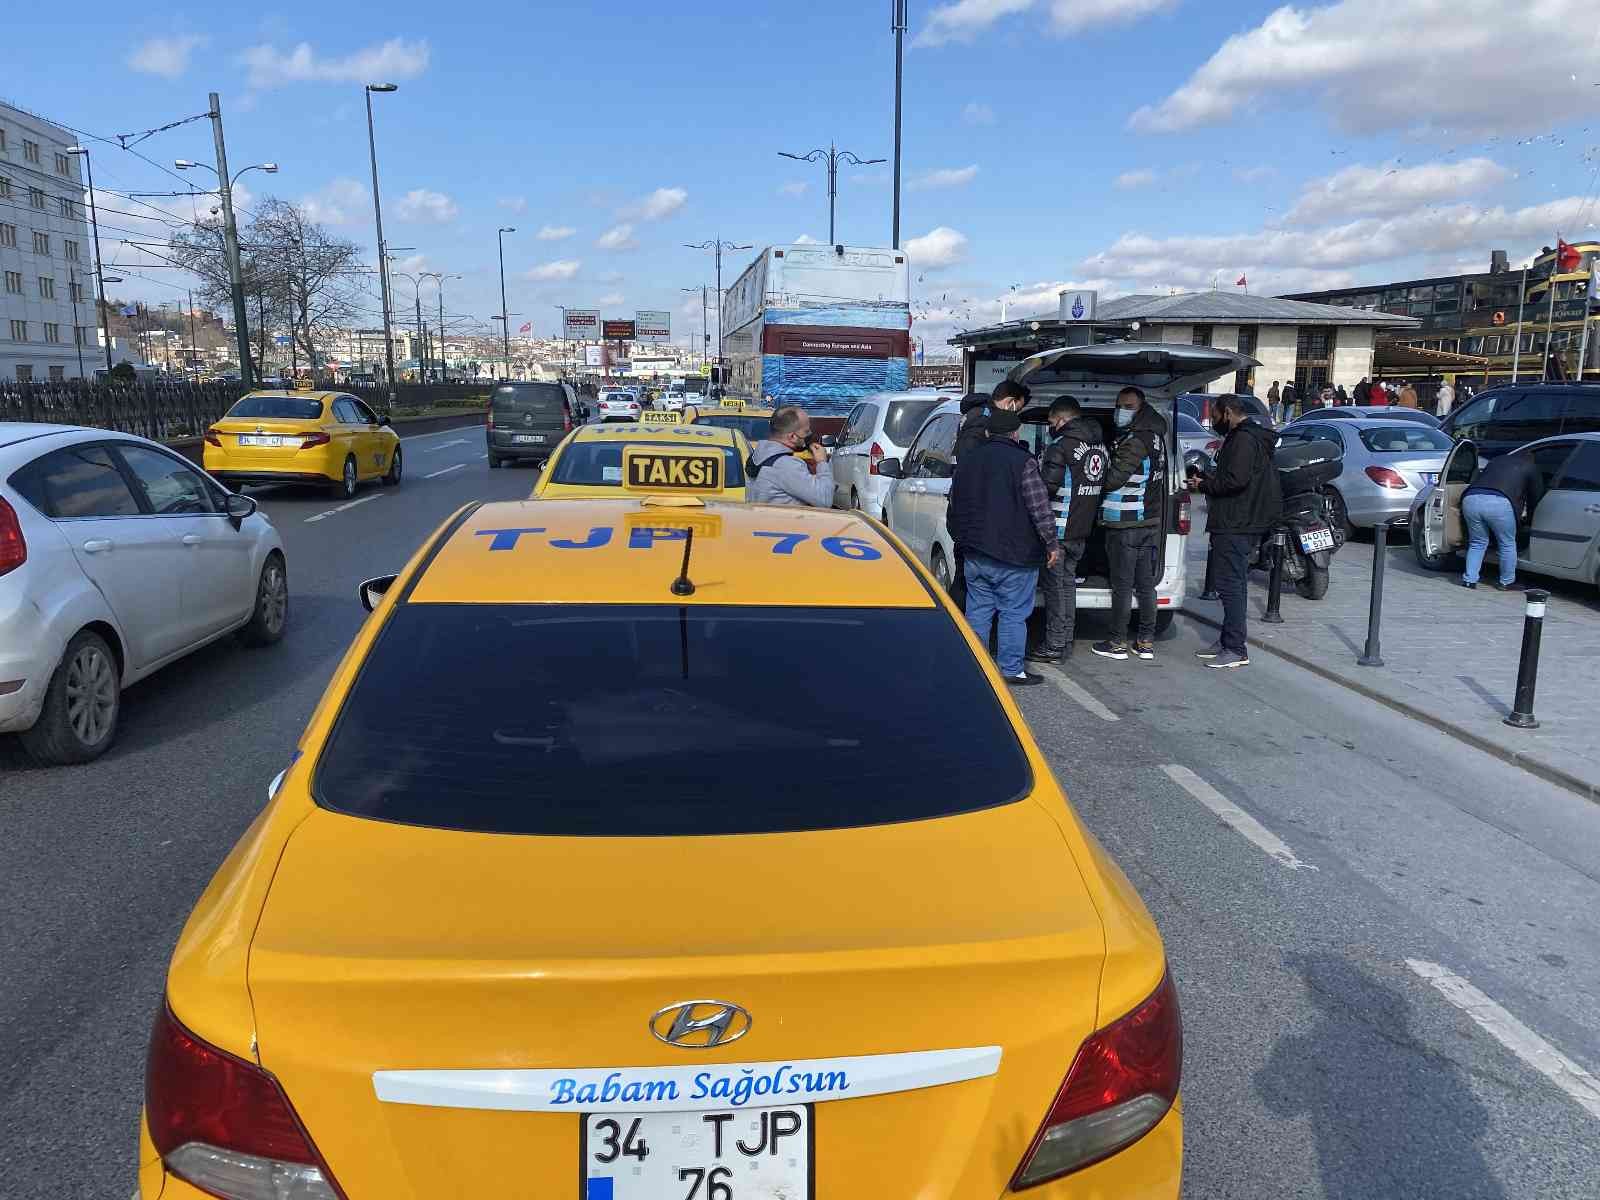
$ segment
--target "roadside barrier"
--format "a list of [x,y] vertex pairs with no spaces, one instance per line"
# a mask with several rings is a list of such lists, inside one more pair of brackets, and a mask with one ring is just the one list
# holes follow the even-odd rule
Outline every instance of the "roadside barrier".
[[1534,729],[1540,727],[1533,711],[1542,634],[1542,629],[1549,593],[1543,590],[1531,589],[1526,594],[1525,617],[1513,711],[1502,722],[1515,728]]
[[1381,654],[1381,621],[1388,529],[1388,524],[1381,521],[1374,526],[1374,551],[1369,609],[1368,630],[1364,652],[1357,661],[1358,665],[1376,667],[1385,666]]
[[1267,607],[1262,619],[1265,623],[1283,623],[1281,612],[1282,582],[1286,552],[1286,535],[1281,529],[1273,533],[1270,540],[1272,561],[1270,572]]

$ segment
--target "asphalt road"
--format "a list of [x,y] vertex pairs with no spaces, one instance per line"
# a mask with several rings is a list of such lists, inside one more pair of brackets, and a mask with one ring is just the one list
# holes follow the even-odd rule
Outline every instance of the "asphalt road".
[[[1243,672],[1204,671],[1190,653],[1211,634],[1180,621],[1153,663],[1109,663],[1080,650],[1069,672],[1021,694],[1023,707],[1083,818],[1128,872],[1162,927],[1181,992],[1186,1032],[1187,1195],[1199,1198],[1573,1199],[1600,1196],[1600,1083],[1600,876],[1600,809],[1262,654]],[[284,490],[254,492],[285,537],[293,598],[288,637],[265,651],[221,643],[129,691],[118,746],[90,767],[38,770],[0,738],[0,1194],[12,1198],[125,1197],[131,1189],[144,1046],[172,944],[197,893],[261,805],[339,655],[365,616],[354,594],[359,579],[396,568],[449,512],[468,499],[525,496],[536,476],[527,467],[488,471],[477,429],[406,439],[408,478],[399,490],[363,490],[354,506]]]

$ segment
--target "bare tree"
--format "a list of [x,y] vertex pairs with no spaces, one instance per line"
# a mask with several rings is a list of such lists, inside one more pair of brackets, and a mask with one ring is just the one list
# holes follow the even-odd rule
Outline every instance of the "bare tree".
[[[218,219],[194,224],[174,233],[169,240],[168,252],[172,260],[194,275],[199,283],[195,293],[203,306],[231,312],[231,281],[227,265],[222,224]],[[240,227],[240,265],[247,320],[254,325],[257,367],[265,367],[268,329],[286,324],[282,303],[273,283],[270,261],[252,235],[250,225]]]

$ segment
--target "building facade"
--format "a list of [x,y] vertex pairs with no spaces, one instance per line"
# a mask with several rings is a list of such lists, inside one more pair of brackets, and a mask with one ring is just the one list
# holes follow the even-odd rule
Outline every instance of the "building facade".
[[0,296],[0,381],[41,381],[77,378],[104,364],[96,307],[91,240],[78,158],[67,152],[77,141],[70,133],[27,111],[0,103]]

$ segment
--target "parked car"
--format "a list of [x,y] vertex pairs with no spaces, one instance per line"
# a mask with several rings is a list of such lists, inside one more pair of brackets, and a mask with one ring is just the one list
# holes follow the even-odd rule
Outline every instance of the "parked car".
[[[1600,432],[1587,432],[1536,441],[1513,452],[1530,456],[1545,481],[1546,491],[1525,530],[1519,531],[1518,569],[1600,586]],[[1460,508],[1462,496],[1478,474],[1482,460],[1473,441],[1457,441],[1441,470],[1441,482],[1415,498],[1410,510],[1412,547],[1417,560],[1425,569],[1440,571],[1452,568],[1457,553],[1465,549],[1466,535]],[[1492,540],[1488,556],[1497,558]]]
[[869,396],[854,406],[837,438],[832,454],[832,471],[835,484],[834,507],[859,509],[881,520],[883,513],[883,498],[891,480],[879,474],[879,465],[885,457],[901,458],[918,430],[943,397],[932,391],[907,391]]
[[1443,432],[1411,421],[1364,418],[1343,420],[1301,419],[1283,429],[1279,444],[1328,440],[1343,448],[1343,471],[1323,489],[1329,500],[1330,518],[1348,536],[1352,530],[1408,519],[1412,502],[1421,490],[1435,483],[1452,442]]
[[[1213,401],[1224,393],[1191,392],[1178,396],[1178,407],[1180,412],[1190,417],[1207,429],[1211,427],[1211,406]],[[1254,395],[1237,393],[1250,415],[1271,428],[1275,427],[1272,415],[1264,401]]]
[[1441,419],[1426,411],[1399,406],[1375,405],[1344,405],[1333,407],[1319,407],[1306,410],[1295,418],[1296,422],[1312,420],[1356,420],[1368,418],[1406,421],[1435,428],[1441,428]]
[[122,689],[206,644],[236,631],[256,645],[276,642],[284,632],[289,606],[283,541],[252,498],[238,495],[158,443],[124,434],[72,426],[0,423],[0,732],[19,733],[24,749],[38,762],[59,764],[89,761],[104,752],[115,739]]
[[1196,450],[1213,455],[1221,448],[1222,441],[1216,434],[1187,413],[1179,412],[1176,419],[1179,442],[1183,453]]
[[517,460],[547,461],[556,446],[581,418],[576,395],[570,385],[545,382],[511,382],[498,385],[491,394],[486,430],[488,465],[493,469]]
[[[1168,422],[1169,438],[1165,453],[1167,503],[1162,514],[1165,545],[1157,582],[1158,632],[1168,628],[1186,593],[1186,546],[1190,528],[1190,500],[1184,485],[1177,421],[1180,396],[1190,388],[1259,364],[1236,352],[1207,347],[1145,343],[1112,343],[1050,350],[1031,356],[1010,371],[1010,377],[1030,387],[1033,399],[1023,414],[1024,433],[1035,450],[1045,441],[1048,405],[1059,395],[1075,395],[1086,413],[1102,423],[1108,446],[1115,439],[1113,413],[1117,391],[1134,382]],[[947,588],[952,579],[955,556],[945,519],[960,421],[959,400],[942,401],[926,419],[903,459],[883,459],[878,472],[894,480],[884,499],[884,521]],[[1078,568],[1087,581],[1077,591],[1078,610],[1110,608],[1111,600],[1103,529],[1095,529]]]
[[1600,431],[1600,384],[1503,384],[1480,393],[1445,417],[1440,427],[1454,439],[1472,441],[1480,458],[1491,458],[1537,440],[1559,435]]

